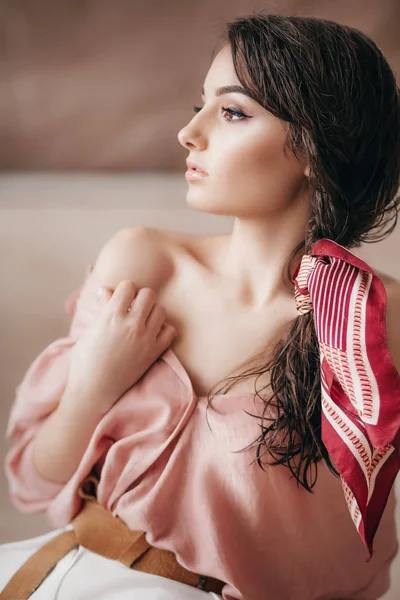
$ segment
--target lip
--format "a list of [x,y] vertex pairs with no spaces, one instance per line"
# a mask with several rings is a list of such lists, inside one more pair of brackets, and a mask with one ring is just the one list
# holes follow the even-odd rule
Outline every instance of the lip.
[[193,170],[197,172],[202,174],[204,176],[208,176],[208,173],[203,169],[201,165],[200,165],[194,161],[188,159],[186,162],[188,169],[188,170],[192,171]]
[[196,181],[204,179],[208,177],[209,176],[205,173],[191,168],[185,172],[185,176],[186,180],[191,181]]

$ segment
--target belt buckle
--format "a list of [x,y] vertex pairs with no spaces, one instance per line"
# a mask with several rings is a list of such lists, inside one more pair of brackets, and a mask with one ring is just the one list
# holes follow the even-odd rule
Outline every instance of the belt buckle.
[[[91,501],[97,501],[97,490],[99,482],[99,478],[92,474],[86,477],[81,483],[78,489],[78,495],[83,499]],[[86,491],[84,487],[88,485],[92,485],[90,491]]]
[[195,587],[201,590],[206,591],[206,586],[208,579],[208,577],[204,575],[199,575],[199,579],[198,582]]

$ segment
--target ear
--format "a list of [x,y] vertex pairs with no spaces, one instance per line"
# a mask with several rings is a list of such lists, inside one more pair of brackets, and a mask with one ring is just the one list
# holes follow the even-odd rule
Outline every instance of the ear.
[[308,164],[307,164],[305,168],[303,174],[304,172],[304,175],[308,178],[310,175],[310,168]]

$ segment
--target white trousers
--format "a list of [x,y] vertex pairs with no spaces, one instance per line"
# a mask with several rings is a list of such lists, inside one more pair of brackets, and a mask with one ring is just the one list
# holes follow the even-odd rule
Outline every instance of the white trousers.
[[[82,546],[78,546],[61,559],[35,592],[30,596],[30,600],[190,600],[221,600],[222,596],[216,593],[203,591],[189,585],[166,578],[128,568],[120,562],[106,558],[87,549]],[[63,531],[71,529],[71,524],[63,528],[59,528],[40,536],[20,541],[0,544],[0,590],[2,590],[11,577],[28,558],[45,543]]]

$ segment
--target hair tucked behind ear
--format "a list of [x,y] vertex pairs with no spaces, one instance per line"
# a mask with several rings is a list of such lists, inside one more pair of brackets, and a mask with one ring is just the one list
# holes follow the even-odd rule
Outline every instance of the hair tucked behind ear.
[[[391,233],[397,222],[400,198],[396,196],[400,183],[400,91],[390,65],[377,45],[359,30],[330,21],[316,18],[265,14],[261,13],[240,18],[227,24],[227,32],[222,41],[230,44],[236,74],[243,87],[250,91],[260,104],[278,118],[288,122],[287,147],[300,159],[306,159],[310,166],[311,216],[304,243],[294,249],[288,264],[287,276],[291,284],[295,266],[293,259],[302,247],[307,254],[317,240],[326,237],[348,248],[379,241]],[[260,436],[253,444],[257,444],[257,460],[262,469],[261,456],[268,454],[272,457],[272,465],[282,464],[288,467],[298,483],[311,492],[317,477],[317,463],[323,458],[334,475],[339,475],[331,461],[321,438],[321,402],[319,350],[312,311],[296,318],[287,334],[273,349],[272,358],[263,366],[229,378],[234,381],[270,371],[270,393],[264,403]],[[265,422],[269,407],[274,407],[275,418],[269,424]],[[315,467],[315,479],[309,482],[309,470]]]

